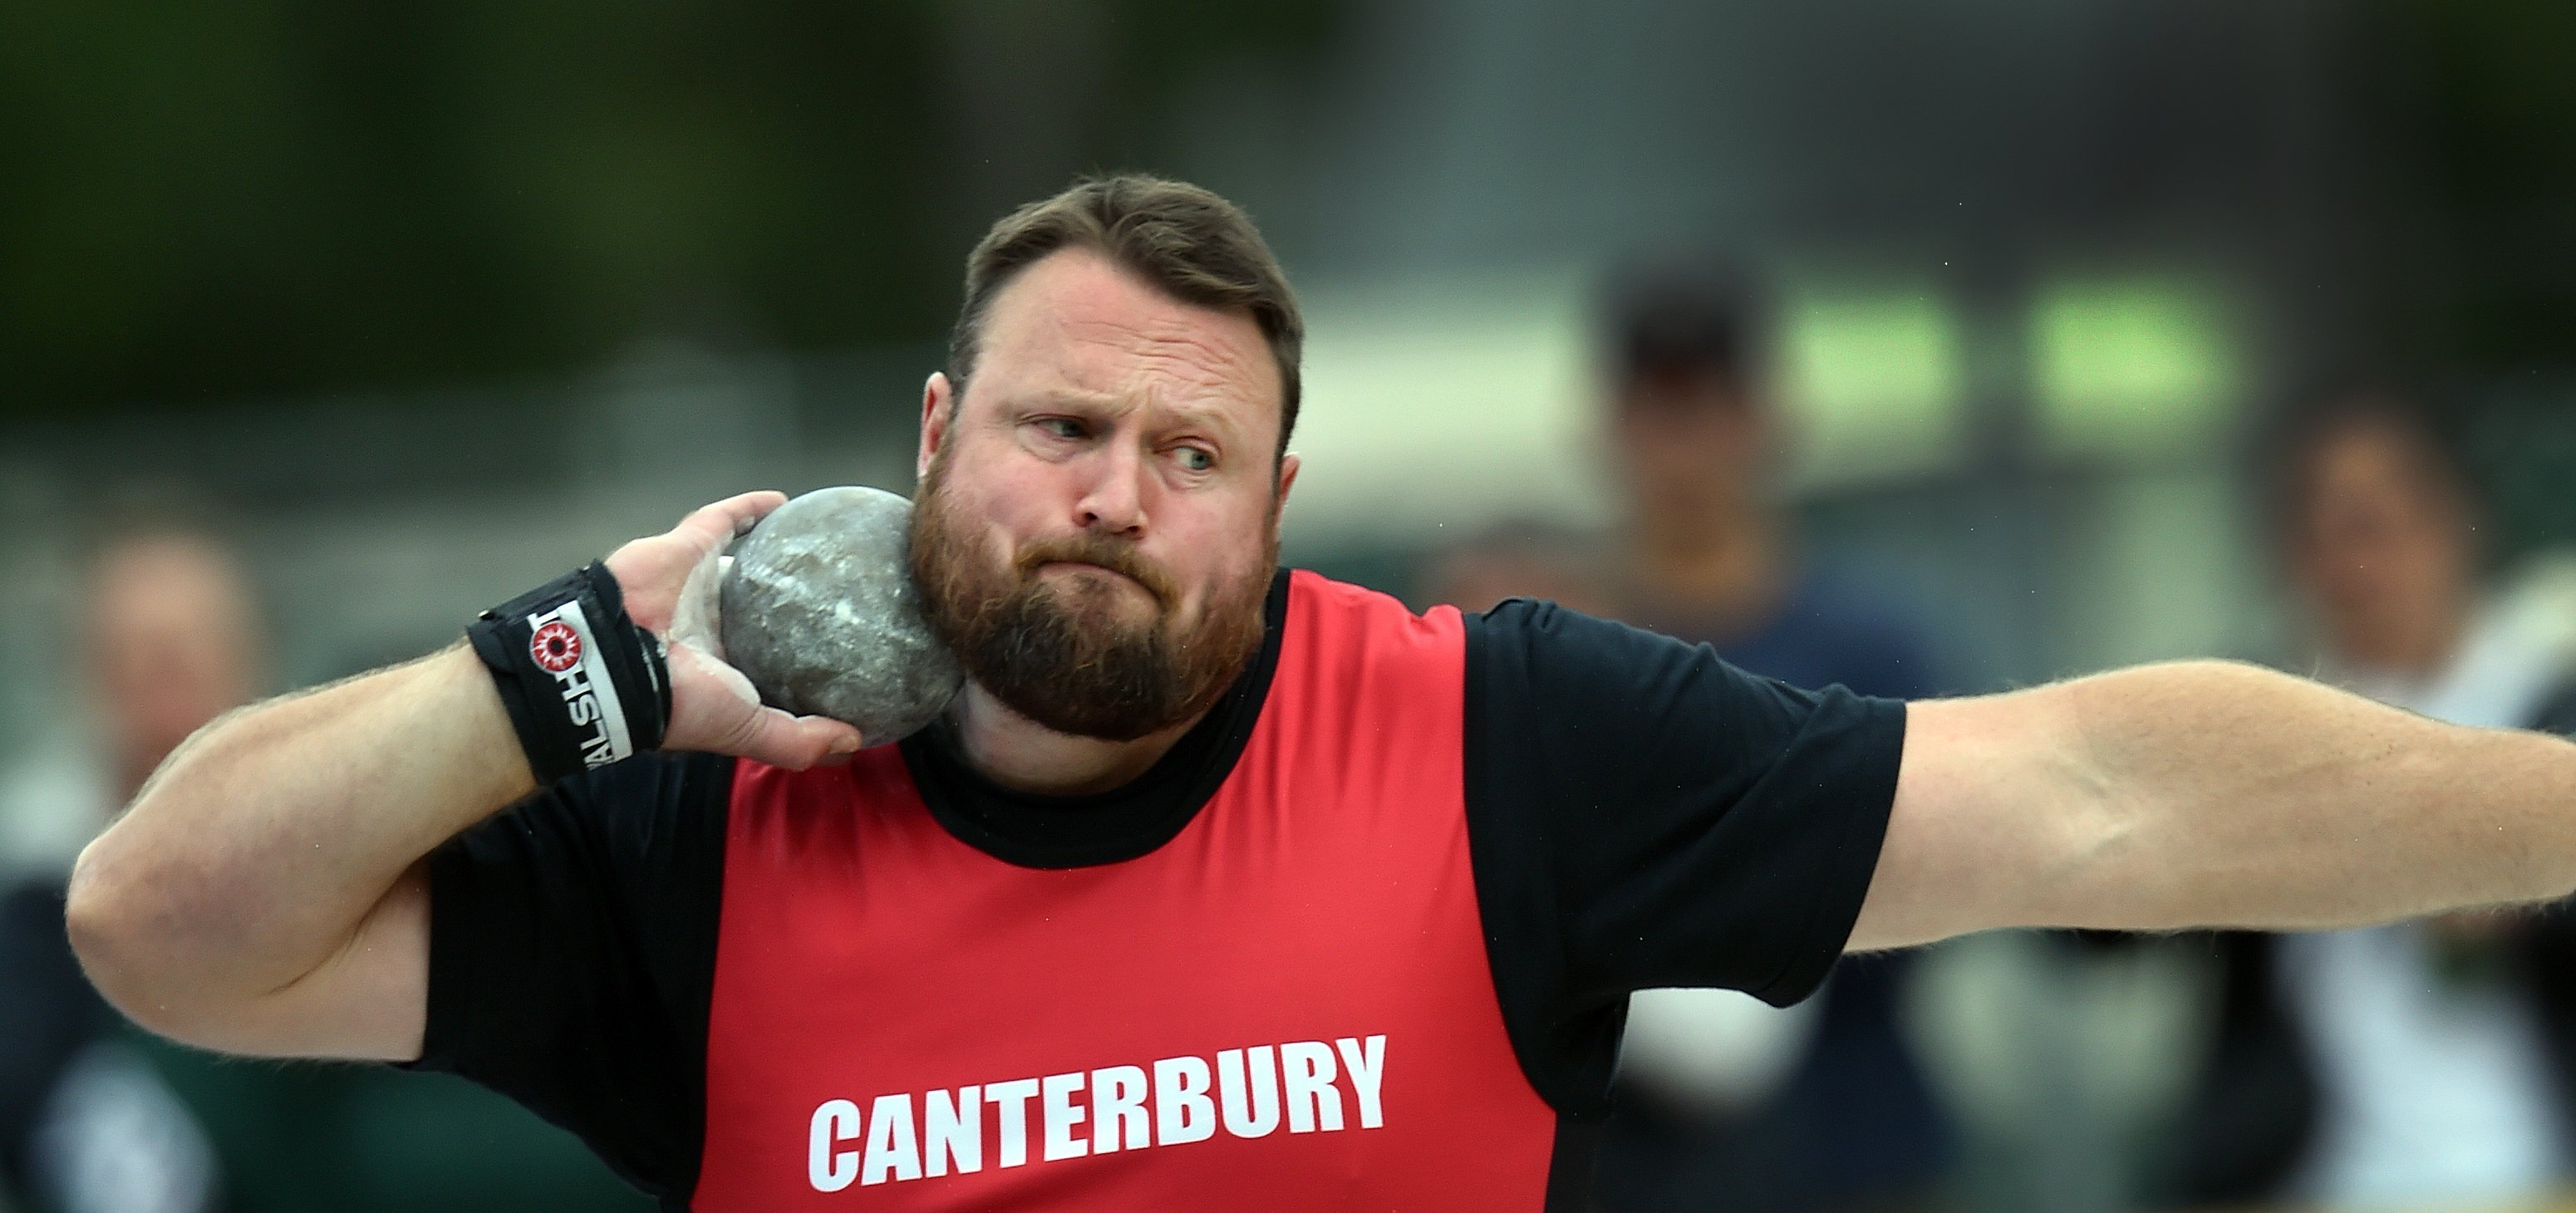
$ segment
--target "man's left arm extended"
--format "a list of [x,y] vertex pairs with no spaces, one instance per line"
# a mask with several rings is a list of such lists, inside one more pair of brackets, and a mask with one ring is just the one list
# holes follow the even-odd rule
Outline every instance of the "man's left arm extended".
[[1911,704],[1895,800],[1878,866],[1849,946],[1855,950],[1908,945],[1995,927],[2043,926],[2151,930],[2206,926],[2299,930],[2355,926],[2455,908],[2556,898],[2576,887],[2576,745],[2543,734],[2457,727],[2410,714],[2304,680],[2240,664],[2202,661],[2139,667],[2007,694]]

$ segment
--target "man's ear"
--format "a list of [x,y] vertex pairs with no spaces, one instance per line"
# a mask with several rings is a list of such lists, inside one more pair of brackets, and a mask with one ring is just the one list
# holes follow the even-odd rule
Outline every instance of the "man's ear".
[[954,388],[944,372],[934,371],[926,381],[923,396],[919,443],[916,466],[916,479],[925,477],[947,433],[953,414]]
[[1302,462],[1295,453],[1287,453],[1282,458],[1277,479],[1276,498],[1274,504],[1274,525],[1283,520],[1285,506]]

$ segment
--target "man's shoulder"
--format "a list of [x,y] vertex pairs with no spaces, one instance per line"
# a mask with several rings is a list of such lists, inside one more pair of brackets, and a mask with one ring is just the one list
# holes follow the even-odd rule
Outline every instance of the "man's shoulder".
[[1651,642],[1660,639],[1653,634],[1548,601],[1513,597],[1477,613],[1446,604],[1435,604],[1418,611],[1388,592],[1297,568],[1288,573],[1291,591],[1288,625],[1291,636],[1325,634],[1328,639],[1345,641],[1380,640],[1393,636],[1437,646],[1449,646],[1497,635],[1517,641],[1536,636],[1543,643],[1596,644],[1634,638]]
[[1301,611],[1382,622],[1429,619],[1458,614],[1454,607],[1436,606],[1417,612],[1392,594],[1354,582],[1337,579],[1311,569],[1293,568],[1286,570],[1292,615]]
[[1472,646],[1495,656],[1515,655],[1524,659],[1564,659],[1589,664],[1605,659],[1614,665],[1687,653],[1699,647],[1688,641],[1544,600],[1512,597],[1486,610],[1465,617]]
[[1353,583],[1336,580],[1310,570],[1294,569],[1288,573],[1289,597],[1284,627],[1285,651],[1360,657],[1373,664],[1428,658],[1444,662],[1452,661],[1466,630],[1461,613],[1454,606],[1436,605],[1418,612],[1389,593]]

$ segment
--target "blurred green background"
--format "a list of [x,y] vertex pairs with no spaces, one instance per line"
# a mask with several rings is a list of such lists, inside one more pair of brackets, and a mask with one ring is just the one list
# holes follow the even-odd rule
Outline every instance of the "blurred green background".
[[[2050,181],[2009,201],[2059,230],[2016,239],[2080,239],[2086,228],[2281,225],[2360,260],[2381,333],[2483,366],[2558,359],[2576,310],[2565,212],[2576,199],[2576,108],[2559,55],[2576,37],[2576,15],[2547,2],[2433,3],[1841,5],[1800,15],[1678,5],[1187,3],[1159,0],[712,4],[463,3],[410,11],[262,0],[155,6],[24,0],[0,12],[0,351],[12,414],[221,404],[274,393],[449,385],[583,370],[644,331],[708,331],[769,348],[824,349],[935,338],[952,304],[958,251],[998,209],[1094,167],[1190,169],[1266,211],[1315,211],[1296,180],[1309,167],[1361,176],[1443,175],[1395,157],[1512,159],[1469,140],[1365,151],[1336,95],[1442,103],[1481,72],[1523,72],[1526,88],[1589,96],[1592,110],[1515,132],[1506,111],[1475,138],[1553,140],[1597,115],[1617,123],[1577,136],[1631,157],[1502,165],[1539,205],[1570,191],[1669,190],[1701,160],[1671,136],[1729,139],[1692,109],[1764,98],[1764,147],[1732,148],[1737,168],[1842,198],[1806,223],[1860,236],[1894,227],[1953,232],[1983,221],[1847,195],[1873,171],[1850,160],[1890,133],[1941,131],[1882,170],[1960,179],[1960,207],[1991,207],[2006,187]],[[1703,59],[1707,81],[1562,79],[1585,53],[1612,55],[1666,36]],[[2190,198],[2229,191],[2318,208],[2303,215],[2192,213]],[[1975,183],[1985,160],[2065,156],[2071,144],[2091,163],[2017,165],[2012,180]],[[1335,253],[1310,220],[1282,240],[1301,261]],[[1518,64],[1510,40],[1561,37],[1554,63]],[[1229,102],[1259,121],[1210,131]],[[1419,114],[1387,112],[1384,131],[1422,130]],[[1416,75],[1410,97],[1372,72]],[[2040,127],[2076,128],[2016,149]]]

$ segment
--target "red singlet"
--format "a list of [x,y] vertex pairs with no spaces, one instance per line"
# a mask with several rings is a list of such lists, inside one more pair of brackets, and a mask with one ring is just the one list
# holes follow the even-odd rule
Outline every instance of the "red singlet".
[[1171,841],[1137,859],[1067,870],[1018,867],[958,841],[928,812],[896,747],[866,750],[852,766],[796,774],[743,762],[733,785],[707,1054],[704,1150],[693,1206],[708,1213],[790,1210],[1541,1209],[1558,1115],[1533,1092],[1507,1039],[1481,929],[1462,790],[1463,628],[1454,609],[1417,617],[1387,596],[1296,572],[1273,683],[1241,756],[1215,795]]

